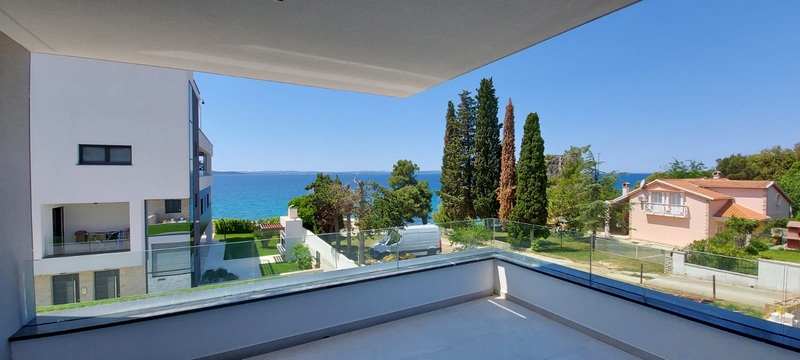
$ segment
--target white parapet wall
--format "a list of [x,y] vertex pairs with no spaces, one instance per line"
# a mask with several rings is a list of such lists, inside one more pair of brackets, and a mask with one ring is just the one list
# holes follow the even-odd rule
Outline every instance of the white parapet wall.
[[800,264],[794,264],[769,260],[759,259],[758,264],[759,272],[757,286],[759,288],[776,290],[781,291],[786,291],[790,293],[800,294]]
[[309,248],[312,257],[317,259],[320,267],[325,270],[332,270],[352,268],[358,267],[355,262],[339,252],[313,233],[308,230],[305,237],[305,243]]

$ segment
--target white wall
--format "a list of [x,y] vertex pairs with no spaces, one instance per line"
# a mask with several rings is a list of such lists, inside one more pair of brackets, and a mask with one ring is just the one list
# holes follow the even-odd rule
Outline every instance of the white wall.
[[[44,218],[51,216],[49,212],[40,211],[41,204],[61,204],[125,202],[130,204],[131,251],[142,251],[145,227],[144,199],[185,198],[189,196],[189,82],[192,77],[192,72],[58,56],[35,54],[31,57],[30,124],[31,152],[31,201],[34,207],[33,222],[34,254],[41,257],[43,240],[49,230],[41,225]],[[132,145],[132,166],[78,165],[78,144]]]
[[[308,231],[304,241],[309,248],[312,257],[320,259],[320,267],[327,271],[330,270],[344,269],[358,267],[355,262],[339,252],[323,240],[318,237],[312,232]],[[289,252],[291,249],[287,249]]]
[[3,196],[0,206],[0,266],[0,316],[0,359],[10,359],[10,347],[6,339],[10,336],[35,315],[33,295],[33,278],[30,273],[24,276],[24,267],[31,267],[31,224],[29,130],[30,52],[0,32],[0,155],[0,186]]
[[[785,218],[790,217],[791,213],[791,207],[788,202],[774,187],[770,187],[767,191],[767,215],[774,219]],[[780,197],[780,201],[778,201],[778,197]]]
[[786,291],[793,294],[788,295],[787,298],[792,298],[800,293],[800,265],[774,261],[759,259],[758,264],[759,273],[758,278],[758,288],[768,289],[780,291]]
[[535,307],[534,311],[549,313],[569,322],[574,323],[633,350],[645,352],[642,356],[653,355],[660,358],[671,359],[797,359],[796,353],[691,321],[573,284],[513,265],[498,261],[497,269],[496,290],[501,293],[506,293],[516,300]]
[[[173,359],[196,358],[236,350],[245,351],[218,358],[244,358],[269,350],[272,342],[292,340],[304,342],[316,340],[330,335],[387,321],[489,295],[493,289],[494,261],[488,260],[353,284],[219,308],[192,312],[185,314],[85,331],[80,331],[37,339],[12,342],[13,353],[15,360],[59,358],[72,353],[76,357],[85,356],[90,349],[92,358],[137,359]],[[187,341],[186,336],[213,325],[213,335],[202,335],[203,341]],[[333,310],[321,304],[350,304]]]
[[91,254],[90,255],[57,257],[35,260],[33,266],[36,275],[47,275],[109,269],[116,269],[126,267],[130,267],[141,266],[145,264],[145,252],[117,252],[115,253]]

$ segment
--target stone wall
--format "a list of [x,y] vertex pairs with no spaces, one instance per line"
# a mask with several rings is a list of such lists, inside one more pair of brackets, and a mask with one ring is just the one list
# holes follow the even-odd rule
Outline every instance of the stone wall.
[[[127,296],[143,294],[147,293],[146,274],[145,266],[137,266],[135,267],[127,267],[119,269],[120,284],[120,296]],[[52,288],[52,275],[34,276],[35,295],[37,307],[53,305]],[[79,272],[79,289],[81,302],[90,301],[94,300],[94,271]]]

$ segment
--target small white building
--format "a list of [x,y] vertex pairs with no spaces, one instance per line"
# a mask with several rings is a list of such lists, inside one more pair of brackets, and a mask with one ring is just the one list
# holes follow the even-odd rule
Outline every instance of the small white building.
[[[181,287],[191,286],[189,246],[191,238],[200,239],[205,234],[211,235],[211,157],[214,149],[200,129],[200,96],[191,71],[177,70],[51,55],[31,54],[30,122],[31,187],[34,278],[37,306],[94,300],[147,293],[157,277],[182,275]],[[155,250],[149,257],[146,250]]]

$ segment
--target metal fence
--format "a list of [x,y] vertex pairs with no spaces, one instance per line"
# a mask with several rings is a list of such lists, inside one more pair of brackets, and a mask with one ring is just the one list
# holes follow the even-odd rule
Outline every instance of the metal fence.
[[613,255],[624,257],[641,261],[664,265],[666,256],[666,250],[646,245],[623,242],[615,239],[603,238],[599,237],[595,239],[595,251],[607,253]]
[[714,254],[689,250],[686,253],[685,263],[707,267],[744,274],[758,276],[758,262],[757,260],[732,257]]

